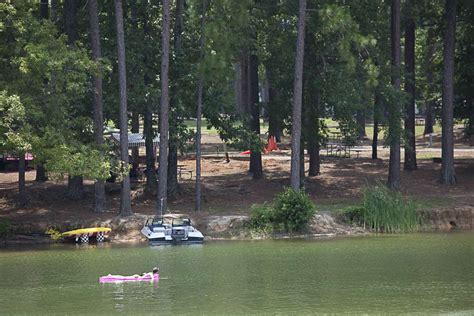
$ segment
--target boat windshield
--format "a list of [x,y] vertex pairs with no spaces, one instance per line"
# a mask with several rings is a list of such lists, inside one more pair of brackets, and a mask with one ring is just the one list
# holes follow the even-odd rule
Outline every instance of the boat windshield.
[[152,222],[152,225],[155,226],[163,226],[163,219],[161,218],[154,218]]
[[190,226],[190,219],[186,218],[181,218],[177,219],[173,219],[172,226]]

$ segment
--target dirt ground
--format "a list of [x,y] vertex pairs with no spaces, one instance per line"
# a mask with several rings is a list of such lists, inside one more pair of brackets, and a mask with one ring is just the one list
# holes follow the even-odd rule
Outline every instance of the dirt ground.
[[[189,214],[193,217],[204,217],[210,215],[235,215],[248,213],[250,206],[256,203],[270,202],[283,187],[289,186],[290,152],[285,145],[280,145],[281,149],[263,156],[264,180],[252,180],[248,173],[249,157],[232,151],[230,163],[225,162],[222,152],[217,153],[215,147],[219,140],[207,136],[208,150],[202,162],[203,198],[203,212],[199,214],[194,213],[195,160],[192,156],[182,156],[179,162],[187,170],[193,171],[192,176],[186,172],[179,181],[180,191],[178,195],[169,201],[169,209],[173,212]],[[65,223],[77,223],[87,220],[107,220],[117,215],[120,203],[120,183],[106,183],[107,201],[107,211],[101,214],[92,213],[93,193],[93,183],[85,180],[85,196],[82,200],[72,201],[65,198],[66,181],[40,183],[34,182],[35,170],[30,170],[26,174],[29,206],[20,208],[15,205],[18,175],[13,172],[0,172],[0,220],[9,219],[13,224],[38,223],[46,223],[50,225],[61,225]],[[361,196],[361,191],[366,185],[378,182],[386,183],[388,164],[388,149],[379,147],[379,159],[372,160],[369,146],[362,144],[357,147],[359,152],[353,151],[350,158],[325,157],[322,150],[321,175],[306,178],[306,190],[321,211],[333,211],[348,205],[356,204]],[[461,205],[474,205],[474,148],[462,143],[457,144],[455,154],[456,160],[455,165],[458,184],[454,186],[445,186],[438,183],[441,164],[434,162],[432,157],[441,157],[439,146],[426,147],[425,140],[421,138],[418,141],[418,162],[418,171],[401,171],[402,192],[417,199],[429,207]],[[156,206],[156,196],[143,196],[144,180],[132,181],[132,208],[134,213],[153,214]],[[306,171],[309,164],[306,160]]]

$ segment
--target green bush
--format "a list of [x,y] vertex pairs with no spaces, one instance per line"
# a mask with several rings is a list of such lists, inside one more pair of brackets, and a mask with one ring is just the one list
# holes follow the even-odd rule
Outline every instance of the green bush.
[[362,215],[364,223],[373,229],[377,232],[395,233],[400,232],[408,232],[417,230],[422,223],[421,218],[416,210],[416,207],[412,200],[406,199],[398,192],[390,191],[385,185],[377,185],[363,189],[363,210]]
[[266,230],[271,228],[273,220],[273,211],[270,205],[266,203],[260,205],[252,205],[250,212],[250,219],[248,223],[249,228],[258,230],[262,229]]
[[279,193],[275,198],[272,204],[265,203],[260,205],[252,205],[250,212],[250,219],[247,224],[250,229],[258,232],[271,233],[276,228],[282,228],[289,232],[301,231],[306,228],[316,210],[315,206],[304,191],[297,192],[287,187],[283,192]]
[[51,239],[55,241],[58,241],[62,239],[62,233],[55,227],[51,227],[47,229],[45,233],[49,235],[50,235]]
[[337,214],[337,217],[344,222],[350,224],[363,225],[364,223],[364,208],[360,206],[353,206],[351,207],[346,209],[341,213]]
[[7,220],[2,220],[4,221],[0,221],[0,239],[2,239],[6,240],[10,235],[12,231],[11,223]]
[[285,190],[277,195],[274,201],[273,208],[273,220],[275,224],[283,226],[287,232],[300,231],[307,227],[308,224],[314,214],[316,209],[314,204],[306,193],[302,190],[298,192],[290,188],[286,188]]

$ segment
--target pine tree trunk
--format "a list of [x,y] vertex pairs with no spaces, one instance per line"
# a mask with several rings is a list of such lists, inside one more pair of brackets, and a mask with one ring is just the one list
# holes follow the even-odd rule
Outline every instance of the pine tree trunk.
[[44,182],[48,180],[48,177],[45,169],[43,164],[42,163],[38,163],[36,166],[36,176],[35,181],[38,182]]
[[[249,98],[250,112],[251,116],[250,127],[252,132],[260,138],[260,110],[258,82],[258,60],[256,54],[251,54],[249,58],[249,91],[250,93]],[[261,151],[255,149],[251,150],[250,159],[250,166],[249,170],[254,180],[263,178],[262,162]]]
[[[149,98],[145,98],[144,130],[145,143],[146,157],[146,178],[145,193],[148,195],[156,194],[157,187],[156,166],[156,149],[153,143],[154,136],[153,127],[153,111],[150,102]],[[149,35],[148,18],[147,16],[143,22],[143,26],[144,36],[146,39]],[[151,84],[151,79],[146,68],[144,76],[144,84],[147,89]],[[149,58],[145,50],[144,55],[144,65],[147,66]]]
[[269,136],[274,136],[277,143],[281,142],[281,121],[279,113],[278,100],[278,94],[274,86],[274,79],[271,70],[267,69],[266,70],[268,85],[268,125],[269,123],[268,132]]
[[[64,0],[64,14],[65,28],[65,32],[67,36],[67,45],[74,49],[74,44],[78,37],[77,34],[77,23],[76,8],[76,4],[75,0]],[[74,176],[72,177],[68,177],[68,183],[67,196],[71,199],[81,199],[83,196],[83,178],[80,176]]]
[[[124,31],[122,1],[121,0],[114,0],[116,20],[117,38],[117,46],[118,62],[120,109],[120,156],[123,164],[127,167],[129,166],[128,135],[127,97],[126,73],[125,54]],[[128,172],[124,175],[121,187],[121,199],[119,215],[122,216],[128,216],[132,214],[131,201],[130,177]]]
[[380,95],[378,91],[377,92],[376,90],[374,99],[373,120],[373,130],[372,151],[372,159],[378,159],[378,150],[377,148],[378,144],[379,122],[380,113],[381,109]]
[[250,111],[249,98],[249,56],[248,52],[245,48],[239,55],[240,77],[240,100],[239,111],[243,116],[248,115]]
[[64,9],[65,32],[67,36],[67,44],[71,47],[78,38],[77,31],[76,5],[76,1],[74,0],[64,0],[64,5],[63,9]]
[[319,119],[320,97],[317,92],[312,103],[308,104],[309,108],[308,117],[308,143],[309,165],[309,176],[316,176],[320,174],[320,146],[319,131],[320,125]]
[[291,157],[291,173],[290,177],[291,183],[291,188],[296,191],[300,191],[301,179],[300,171],[301,167],[300,157],[301,153],[301,123],[303,72],[304,46],[305,29],[306,19],[306,0],[299,0],[298,30],[296,48],[294,87],[292,123],[292,134]]
[[454,61],[455,39],[456,13],[456,0],[446,0],[445,15],[446,23],[446,27],[444,39],[443,70],[443,85],[442,108],[442,155],[441,178],[441,183],[451,185],[456,183],[456,180],[454,164],[454,147],[453,124],[453,97],[454,75]]
[[[38,182],[44,182],[48,180],[48,179],[45,168],[44,167],[43,162],[39,162],[36,166],[36,176],[35,181]],[[48,0],[41,0],[40,3],[40,18],[43,19],[48,19],[49,17],[49,13]],[[49,80],[47,79],[43,79],[44,81],[45,86],[47,86]],[[51,18],[53,17],[53,12],[51,12]],[[54,19],[50,19],[53,21],[54,24]],[[54,82],[54,79],[50,80]],[[53,11],[53,7],[52,10],[50,11]]]
[[20,207],[25,206],[27,203],[26,183],[26,179],[25,174],[26,170],[25,153],[21,152],[19,155],[18,171],[19,179],[18,183],[19,185],[19,190],[18,203]]
[[49,7],[48,0],[41,0],[40,3],[40,18],[43,19],[48,19],[49,17]]
[[433,127],[435,123],[434,106],[435,106],[431,94],[434,90],[434,82],[433,67],[435,51],[434,39],[435,35],[435,30],[432,28],[430,28],[427,33],[426,48],[427,51],[426,56],[426,75],[428,90],[428,94],[427,99],[425,102],[425,120],[424,135],[430,134],[434,132]]
[[147,195],[152,194],[156,192],[157,184],[155,165],[156,163],[156,152],[154,148],[153,139],[154,138],[152,124],[152,114],[151,110],[147,105],[146,111],[144,117],[144,130],[145,138],[146,160],[146,182],[145,191]]
[[162,209],[164,213],[167,209],[167,184],[168,162],[168,149],[169,141],[168,137],[169,127],[169,78],[168,74],[169,70],[170,31],[170,0],[163,0],[163,17],[162,40],[161,78],[160,122],[160,142],[159,165],[158,198],[156,211],[159,215]]
[[80,176],[73,176],[68,178],[67,198],[73,200],[78,200],[83,198],[84,194],[83,182],[83,178]]
[[[102,74],[101,71],[97,74],[93,74],[93,98],[94,120],[94,139],[97,146],[101,148],[104,142],[103,135],[103,106],[102,97],[103,93],[102,84]],[[97,0],[89,0],[88,4],[89,8],[90,34],[93,61],[100,62],[101,56],[101,50],[100,35]],[[94,212],[104,212],[106,202],[105,189],[105,183],[101,180],[96,180],[94,186]]]
[[358,139],[361,140],[367,138],[366,132],[365,127],[366,129],[366,124],[365,111],[363,110],[359,110],[356,114],[356,120],[358,128]]
[[[200,213],[202,206],[201,167],[201,128],[202,106],[203,93],[204,81],[204,76],[202,70],[199,74],[198,85],[198,95],[196,117],[196,177],[195,190],[196,198],[195,211]],[[202,11],[201,27],[200,50],[200,62],[203,63],[205,56],[205,28],[206,22],[207,4],[208,0],[202,0]]]
[[[392,135],[390,142],[390,154],[388,178],[387,184],[390,189],[395,190],[400,190],[400,107],[400,103],[398,97],[394,104],[390,106],[389,119],[389,134]],[[400,9],[400,0],[392,0],[391,11],[391,42],[392,58],[391,62],[393,67],[392,84],[396,92],[400,91]]]
[[408,95],[408,101],[405,105],[405,132],[407,138],[405,143],[404,170],[417,170],[416,153],[415,124],[415,21],[413,15],[414,0],[410,0],[406,4],[408,14],[405,29],[405,91]]
[[[131,151],[132,151],[132,168],[130,172],[130,177],[133,178],[138,178],[139,160],[139,147],[133,147]],[[136,111],[132,112],[131,128],[131,132],[134,133],[139,133],[139,113]]]
[[434,102],[430,100],[425,102],[425,123],[424,130],[423,134],[425,135],[432,134],[434,131],[435,116],[434,111]]
[[302,138],[301,140],[300,153],[300,183],[299,187],[300,189],[304,189],[306,181],[305,170],[305,160],[304,149],[305,143]]
[[[175,66],[174,76],[175,84],[171,86],[170,105],[170,109],[177,108],[178,85],[175,83],[179,81],[182,73],[180,69],[179,63],[182,59],[183,54],[182,49],[182,42],[183,22],[184,0],[177,0],[176,3],[175,19],[174,38],[174,44]],[[178,118],[172,116],[177,116],[178,110],[174,111],[171,111],[171,115],[169,135],[170,135],[169,142],[168,171],[168,197],[172,197],[176,196],[179,190],[177,173],[178,159]]]
[[57,23],[59,18],[58,15],[58,0],[51,0],[51,1],[50,20],[55,24]]

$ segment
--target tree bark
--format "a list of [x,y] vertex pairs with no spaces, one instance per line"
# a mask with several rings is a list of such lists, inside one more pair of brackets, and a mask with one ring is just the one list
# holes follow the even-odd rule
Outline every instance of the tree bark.
[[240,74],[240,108],[239,112],[244,115],[248,115],[250,111],[249,96],[249,53],[245,48],[240,54],[239,58]]
[[[177,83],[181,77],[181,71],[179,63],[182,59],[183,54],[182,49],[183,16],[184,8],[184,0],[176,0],[174,36],[175,71],[170,74],[174,76],[175,83],[171,87],[170,103],[171,117],[169,135],[168,175],[168,186],[167,191],[168,197],[175,197],[179,190],[177,173],[178,159],[178,121],[177,117],[173,118],[173,113],[175,117],[178,115],[177,103],[178,87]],[[174,107],[175,111],[171,111]]]
[[[398,96],[395,104],[391,105],[390,109],[389,128],[389,134],[391,135],[390,144],[390,154],[388,178],[387,184],[390,189],[395,190],[400,190],[400,124],[399,120],[400,114],[400,102]],[[396,92],[400,92],[400,9],[400,0],[392,0],[391,11],[391,49],[392,55],[391,60],[393,71],[392,80],[392,84]]]
[[67,198],[73,200],[77,200],[82,199],[84,195],[83,178],[82,176],[71,176],[73,177],[68,177],[68,181]]
[[170,32],[170,0],[163,0],[163,17],[162,40],[161,78],[160,123],[160,142],[159,165],[158,199],[156,211],[159,215],[161,211],[167,211],[167,188],[168,158],[169,116],[169,79],[168,75],[169,69]]
[[18,203],[20,207],[26,205],[27,203],[26,182],[25,174],[26,170],[25,153],[21,152],[19,155],[18,171],[19,179],[18,183],[19,185],[19,190]]
[[[120,111],[120,155],[122,162],[127,169],[129,165],[128,136],[127,96],[126,74],[125,53],[124,30],[123,19],[122,0],[114,0],[116,20],[117,42],[118,65],[119,85]],[[119,215],[122,216],[128,216],[132,214],[131,200],[130,177],[128,172],[125,172],[121,186],[121,199]]]
[[293,103],[292,126],[292,135],[291,158],[291,173],[290,177],[291,183],[291,188],[296,191],[299,191],[301,183],[300,172],[301,165],[300,164],[301,132],[301,122],[302,100],[303,70],[304,48],[305,27],[306,21],[306,0],[299,0],[299,11],[297,36],[295,65],[294,90]]
[[300,189],[304,189],[306,181],[305,170],[305,160],[304,149],[305,143],[302,138],[301,142],[300,151]]
[[45,169],[43,164],[42,163],[38,163],[36,166],[36,176],[35,181],[38,182],[44,182],[48,180],[48,177]]
[[[250,130],[254,133],[260,138],[260,110],[258,82],[258,60],[256,55],[252,53],[249,58],[249,101],[251,118],[250,125]],[[263,178],[262,162],[261,151],[256,149],[251,151],[250,156],[250,166],[249,170],[252,175],[252,178],[256,180]]]
[[64,12],[65,28],[65,32],[67,36],[67,44],[71,47],[78,38],[77,31],[76,6],[76,1],[74,0],[65,0],[64,3]]
[[[202,207],[202,203],[201,172],[201,128],[202,106],[203,92],[204,80],[203,69],[200,69],[199,77],[198,82],[198,94],[196,116],[196,177],[195,190],[196,198],[195,211],[200,212]],[[208,0],[203,0],[202,3],[201,35],[200,42],[200,58],[201,66],[204,61],[205,55],[205,28],[206,22],[207,4]]]
[[373,120],[373,130],[372,151],[372,159],[378,159],[378,147],[377,149],[378,144],[379,122],[381,106],[381,101],[380,103],[381,98],[379,92],[377,91],[376,90],[374,99]]
[[[153,110],[148,97],[146,97],[145,100],[144,129],[145,140],[146,160],[146,180],[145,191],[147,195],[156,194],[157,185],[156,168],[156,150],[155,146],[153,142],[154,138],[153,125]],[[143,22],[143,28],[145,40],[149,36],[148,15]],[[148,68],[145,69],[144,80],[144,84],[147,89],[152,83],[149,73],[148,75]],[[145,49],[144,54],[144,66],[147,67],[149,58],[147,55]]]
[[[38,162],[36,166],[36,176],[35,181],[38,182],[44,182],[48,180],[47,174],[43,164],[42,162]],[[40,18],[43,19],[48,19],[49,17],[49,13],[48,0],[41,0],[40,5]],[[55,20],[53,18],[53,3],[52,1],[51,18],[54,24]],[[45,85],[47,85],[49,80],[45,79],[44,80]],[[56,2],[56,6],[57,8],[57,4]]]
[[[67,36],[67,43],[69,47],[74,48],[74,44],[78,37],[77,34],[77,27],[76,4],[76,0],[64,0],[64,12],[65,32]],[[79,199],[83,197],[83,178],[79,176],[74,176],[72,177],[68,177],[68,183],[67,196],[72,199]]]
[[43,19],[48,19],[49,17],[49,5],[48,0],[41,0],[40,3],[40,18]]
[[[103,135],[103,102],[102,94],[103,96],[102,81],[102,69],[99,67],[99,72],[92,75],[93,79],[93,101],[94,123],[94,139],[97,146],[102,150],[101,148],[104,142]],[[89,0],[88,4],[89,10],[90,31],[92,54],[92,58],[96,63],[100,63],[101,55],[100,30],[99,26],[98,9],[97,0]],[[94,212],[104,212],[106,202],[105,189],[105,184],[103,180],[97,180],[94,184]]]
[[442,108],[442,155],[441,178],[441,183],[452,185],[456,183],[456,178],[454,164],[454,147],[453,124],[453,97],[454,75],[454,61],[455,39],[456,13],[456,0],[446,0],[445,14],[446,24],[446,28],[444,38],[443,69],[443,85]]
[[435,52],[435,47],[434,43],[435,31],[433,28],[430,28],[427,33],[426,46],[426,75],[428,90],[428,94],[425,101],[425,120],[424,135],[433,133],[433,127],[435,123],[434,106],[434,102],[431,93],[435,90],[434,85],[433,64]]
[[308,118],[308,143],[309,165],[309,169],[308,176],[316,176],[320,174],[320,146],[319,131],[320,125],[319,119],[320,97],[319,93],[316,93],[315,97],[312,103],[306,105],[309,107]]
[[[130,172],[130,177],[135,179],[138,177],[139,161],[139,147],[133,147],[131,151],[132,151],[132,168]],[[132,114],[131,127],[131,132],[134,133],[139,133],[139,115],[138,111],[134,111]]]
[[358,110],[356,114],[356,120],[358,128],[358,139],[361,140],[367,138],[366,131],[365,132],[366,124],[365,111],[363,110]]
[[268,84],[268,125],[269,123],[268,132],[269,136],[274,136],[277,143],[281,142],[281,136],[282,132],[281,129],[282,121],[279,114],[278,99],[278,93],[274,86],[274,79],[271,69],[270,71],[267,67],[266,72]]
[[55,25],[58,21],[58,0],[51,0],[50,18],[50,19]]
[[145,190],[146,194],[151,194],[156,192],[157,184],[155,165],[156,163],[156,151],[153,142],[154,136],[152,124],[152,111],[148,105],[144,116],[144,130],[145,138],[146,160],[146,183]]
[[405,126],[406,140],[404,148],[405,149],[404,162],[404,169],[412,171],[417,169],[416,152],[415,125],[415,47],[415,22],[413,8],[415,4],[413,0],[409,0],[406,4],[407,12],[407,18],[405,28],[405,91],[409,97],[408,101],[405,105]]

